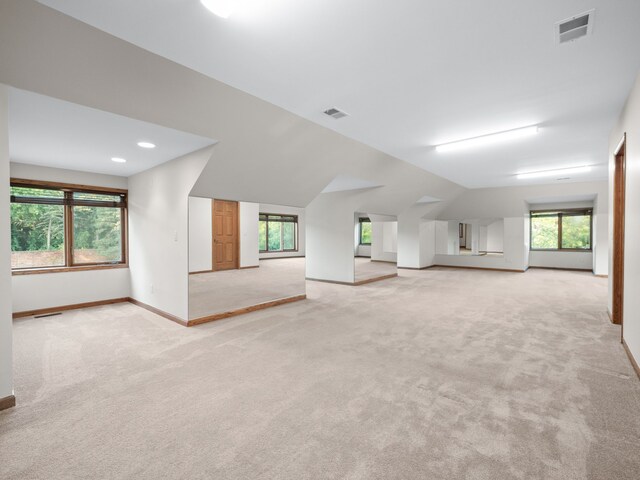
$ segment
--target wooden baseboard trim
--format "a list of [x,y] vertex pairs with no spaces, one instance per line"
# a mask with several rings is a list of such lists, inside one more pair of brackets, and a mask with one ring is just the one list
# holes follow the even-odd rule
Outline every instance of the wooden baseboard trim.
[[625,340],[623,338],[622,340],[622,344],[625,351],[639,379],[640,379],[640,366],[637,362],[630,350]]
[[396,261],[378,260],[371,260],[371,262],[383,263],[396,264],[398,263]]
[[120,298],[74,304],[33,310],[17,312],[12,313],[14,319],[47,314],[55,313],[72,310],[95,307],[99,306],[119,303],[123,303],[130,300],[126,297]]
[[149,311],[165,318],[186,327],[188,326],[188,322],[178,317],[168,313],[161,310],[139,301],[133,298],[129,297],[128,302],[145,309]]
[[608,278],[608,274],[594,274],[594,276],[601,278]]
[[301,295],[293,296],[245,307],[238,309],[207,316],[187,321],[187,326],[190,327],[236,316],[256,311],[274,307],[307,299],[306,293]]
[[592,269],[571,268],[559,267],[553,267],[533,266],[529,266],[530,269],[538,269],[553,270],[574,271],[585,272],[589,272],[593,273]]
[[419,271],[422,270],[431,269],[437,266],[435,265],[429,265],[431,266],[419,267],[403,267],[399,266],[397,267],[398,269],[411,270]]
[[244,269],[248,269],[259,268],[259,265],[255,265],[253,266],[239,267],[240,270]]
[[189,272],[189,275],[194,275],[207,273],[211,273],[215,271],[216,270],[203,270],[201,271]]
[[15,407],[16,403],[16,399],[14,395],[9,395],[9,396],[2,398],[0,398],[0,411]]
[[379,281],[391,278],[398,277],[397,273],[393,273],[395,274],[390,274],[371,278],[362,280],[355,282],[348,282],[319,279],[314,278],[306,277],[306,280],[310,281],[333,284],[351,286],[358,286]]
[[454,268],[461,269],[483,270],[488,271],[498,271],[505,272],[520,273],[524,273],[527,271],[525,270],[512,269],[498,268],[481,267],[469,266],[445,265],[433,265],[432,267]]
[[362,280],[354,282],[353,284],[354,286],[358,286],[363,285],[388,279],[397,277],[399,275],[396,273],[392,273],[394,274],[390,274],[372,278]]

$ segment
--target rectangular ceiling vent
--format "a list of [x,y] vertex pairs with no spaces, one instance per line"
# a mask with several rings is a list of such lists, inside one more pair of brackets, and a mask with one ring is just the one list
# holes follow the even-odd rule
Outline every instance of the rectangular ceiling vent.
[[557,23],[556,24],[556,40],[558,44],[568,43],[591,34],[593,29],[594,17],[595,10],[590,10],[590,11],[583,13]]
[[339,119],[348,116],[348,114],[334,107],[324,111],[325,114],[335,119]]

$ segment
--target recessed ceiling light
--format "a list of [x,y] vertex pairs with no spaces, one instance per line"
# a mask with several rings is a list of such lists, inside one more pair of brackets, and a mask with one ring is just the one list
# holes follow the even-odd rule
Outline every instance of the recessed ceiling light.
[[226,19],[230,17],[233,12],[235,0],[201,0],[201,3],[210,11],[216,15],[222,18]]
[[142,141],[141,141],[136,144],[139,146],[139,147],[147,149],[152,149],[156,147],[156,145],[150,142]]
[[110,159],[114,162],[119,163],[126,163],[126,159],[118,157],[113,157]]
[[591,166],[579,166],[569,168],[532,172],[517,174],[517,179],[526,179],[559,176],[558,180],[559,179],[569,179],[565,177],[559,178],[564,176],[577,173],[586,173],[592,170]]
[[468,148],[483,146],[513,139],[529,136],[538,133],[538,126],[530,126],[527,127],[504,131],[467,139],[465,139],[436,146],[436,151],[441,152],[446,152]]

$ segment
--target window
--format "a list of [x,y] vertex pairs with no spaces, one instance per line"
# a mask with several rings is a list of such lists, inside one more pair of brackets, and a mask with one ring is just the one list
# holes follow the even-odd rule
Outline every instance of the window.
[[259,218],[259,248],[260,252],[290,252],[298,250],[298,217],[293,215],[268,214],[260,213]]
[[363,217],[359,219],[359,241],[360,245],[371,245],[371,222],[369,218]]
[[592,247],[592,209],[577,209],[575,210],[541,211],[532,211],[530,215],[531,227],[531,250],[557,250],[580,251],[590,251]]
[[126,263],[126,211],[127,195],[125,190],[109,191],[100,188],[78,187],[72,185],[22,180],[11,180],[11,233],[12,267],[13,271],[82,267],[99,267]]

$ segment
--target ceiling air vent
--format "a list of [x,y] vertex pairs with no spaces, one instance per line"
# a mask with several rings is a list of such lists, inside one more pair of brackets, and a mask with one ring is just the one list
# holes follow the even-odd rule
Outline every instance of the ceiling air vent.
[[324,111],[325,114],[335,119],[339,119],[348,116],[348,114],[336,108],[331,108],[329,109]]
[[562,21],[556,24],[556,37],[557,43],[561,44],[571,42],[583,37],[591,34],[593,27],[595,10],[591,10],[589,11]]

